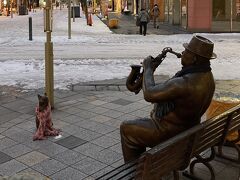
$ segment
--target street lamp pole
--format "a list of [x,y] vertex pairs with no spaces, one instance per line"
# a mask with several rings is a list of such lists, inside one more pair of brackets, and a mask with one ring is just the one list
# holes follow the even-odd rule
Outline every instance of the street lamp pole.
[[46,0],[45,14],[44,19],[44,29],[46,33],[45,52],[45,92],[46,92],[50,102],[50,103],[53,109],[54,106],[54,86],[53,67],[53,44],[51,41],[52,23],[52,4],[51,0]]

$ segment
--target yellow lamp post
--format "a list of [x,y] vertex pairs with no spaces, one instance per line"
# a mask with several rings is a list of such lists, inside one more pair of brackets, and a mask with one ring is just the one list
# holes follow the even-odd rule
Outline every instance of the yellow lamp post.
[[50,102],[50,103],[53,109],[54,107],[54,86],[53,67],[53,44],[51,41],[52,23],[52,4],[51,0],[46,0],[46,4],[44,12],[44,30],[46,33],[45,52],[45,92],[46,92]]

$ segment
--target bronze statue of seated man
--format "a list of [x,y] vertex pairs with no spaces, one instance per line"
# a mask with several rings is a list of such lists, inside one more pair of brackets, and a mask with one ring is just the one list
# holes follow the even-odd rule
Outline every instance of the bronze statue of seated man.
[[[154,107],[150,114],[150,118],[145,118],[133,120],[125,121],[121,124],[120,129],[122,148],[125,163],[138,158],[146,149],[146,147],[153,147],[162,142],[191,127],[199,123],[202,115],[204,114],[211,102],[215,88],[215,84],[209,61],[216,58],[216,54],[213,52],[214,44],[213,42],[201,36],[195,35],[189,43],[184,43],[183,45],[185,49],[182,53],[181,60],[182,70],[176,73],[174,77],[161,84],[155,84],[154,77],[154,72],[156,68],[154,59],[150,56],[143,60],[143,69],[142,82],[141,86],[145,100],[154,104]],[[135,92],[140,92],[137,88]]]

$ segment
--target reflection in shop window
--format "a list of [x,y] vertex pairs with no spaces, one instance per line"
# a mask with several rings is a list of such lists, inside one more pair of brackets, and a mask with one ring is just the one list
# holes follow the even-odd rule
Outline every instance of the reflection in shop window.
[[237,0],[236,3],[236,20],[239,21],[240,21],[240,0]]
[[213,16],[213,19],[216,20],[224,20],[225,18],[225,1],[221,0],[213,0],[213,14],[212,12]]

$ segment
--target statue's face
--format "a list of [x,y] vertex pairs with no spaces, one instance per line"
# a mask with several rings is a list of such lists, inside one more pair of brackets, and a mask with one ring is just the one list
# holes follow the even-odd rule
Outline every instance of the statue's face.
[[188,66],[193,64],[194,62],[194,58],[195,54],[186,49],[182,52],[181,63],[183,66]]

